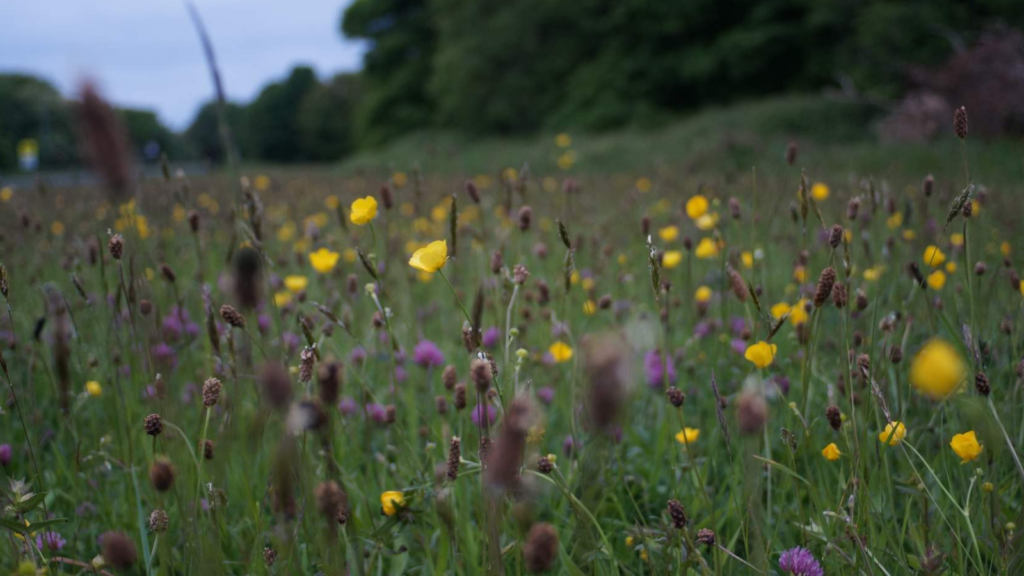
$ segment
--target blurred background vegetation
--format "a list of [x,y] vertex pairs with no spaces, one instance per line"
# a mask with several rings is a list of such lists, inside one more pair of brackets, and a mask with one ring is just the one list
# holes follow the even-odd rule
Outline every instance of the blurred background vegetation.
[[[244,160],[269,163],[321,162],[370,156],[437,133],[452,149],[496,137],[528,138],[564,131],[595,133],[644,131],[665,126],[705,109],[781,95],[813,95],[766,100],[780,102],[782,119],[764,126],[785,136],[913,142],[929,141],[948,126],[953,107],[963,104],[986,114],[972,114],[972,134],[994,137],[1024,134],[1024,3],[1019,0],[570,0],[511,0],[499,3],[450,0],[356,0],[343,12],[338,31],[346,37],[368,42],[362,71],[320,80],[311,68],[299,66],[264,88],[252,102],[229,102],[225,113]],[[23,138],[37,138],[43,167],[77,166],[75,105],[44,80],[22,75],[0,75],[0,170],[16,167],[16,143]],[[120,109],[119,113],[140,160],[153,161],[163,151],[176,160],[224,161],[215,104],[204,105],[182,134],[166,129],[152,111]],[[793,120],[793,102],[810,107],[805,122]]]

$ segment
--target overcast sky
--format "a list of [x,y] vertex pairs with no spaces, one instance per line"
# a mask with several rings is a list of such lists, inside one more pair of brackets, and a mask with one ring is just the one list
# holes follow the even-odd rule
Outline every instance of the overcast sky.
[[[186,127],[201,104],[212,97],[213,89],[199,41],[182,0],[0,0],[0,73],[26,72],[45,77],[67,95],[74,94],[79,80],[87,75],[97,80],[107,97],[119,105],[152,109],[174,130]],[[266,82],[283,77],[294,64],[311,65],[322,78],[335,72],[356,70],[361,66],[362,44],[343,40],[338,30],[341,11],[353,0],[194,0],[212,39],[229,99],[249,101]]]

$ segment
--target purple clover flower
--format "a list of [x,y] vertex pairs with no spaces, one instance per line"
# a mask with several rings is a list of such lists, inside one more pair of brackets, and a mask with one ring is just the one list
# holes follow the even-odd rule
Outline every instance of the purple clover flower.
[[66,542],[64,538],[59,533],[50,531],[36,535],[36,545],[39,550],[47,552],[55,552],[60,550],[65,546]]
[[666,365],[669,384],[674,384],[677,380],[677,373],[670,355],[667,363],[663,360],[663,356],[659,350],[651,350],[646,353],[644,359],[644,369],[648,385],[653,388],[660,388],[664,386]]
[[498,327],[490,327],[483,332],[482,339],[482,345],[486,348],[494,348],[499,342],[501,338],[501,333]]
[[415,363],[424,368],[443,365],[445,359],[443,354],[437,345],[431,341],[423,339],[414,348],[413,354]]
[[789,574],[796,576],[824,576],[824,572],[820,565],[808,549],[801,547],[796,547],[782,553],[779,562],[780,569]]

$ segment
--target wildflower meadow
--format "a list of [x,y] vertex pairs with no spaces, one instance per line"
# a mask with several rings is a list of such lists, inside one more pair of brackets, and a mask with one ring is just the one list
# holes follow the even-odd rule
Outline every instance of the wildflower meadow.
[[0,185],[0,362],[4,389],[0,409],[0,572],[13,574],[513,575],[1018,575],[1024,573],[1024,385],[1019,162],[995,174],[972,139],[968,116],[987,112],[958,108],[922,171],[906,167],[877,174],[783,141],[766,162],[702,172],[671,164],[656,172],[577,168],[581,135],[554,134],[543,150],[545,167],[497,156],[477,171],[437,172],[411,162],[357,172],[236,165],[197,175],[165,158],[160,175],[136,178],[105,126],[104,102],[95,99],[86,132],[100,179],[80,183]]

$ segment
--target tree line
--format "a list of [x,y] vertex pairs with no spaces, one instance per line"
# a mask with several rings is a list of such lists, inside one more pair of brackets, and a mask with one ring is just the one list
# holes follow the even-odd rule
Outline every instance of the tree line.
[[[970,45],[994,24],[1024,29],[1024,1],[1010,0],[506,0],[502,2],[453,0],[355,0],[342,13],[339,30],[343,37],[367,42],[362,71],[321,80],[310,67],[299,66],[266,87],[249,103],[227,103],[225,113],[243,160],[276,162],[331,161],[418,130],[449,129],[473,135],[500,135],[562,130],[602,130],[623,125],[652,126],[699,107],[784,92],[814,91],[831,84],[883,103],[906,92],[911,77],[944,62]],[[36,138],[42,167],[77,164],[73,108],[48,82],[26,75],[0,75],[0,170],[15,166],[18,140]],[[151,111],[119,109],[130,143],[142,159],[159,150],[176,159],[225,160],[217,124],[217,107],[212,101],[202,106],[189,127],[181,135],[170,131]]]

